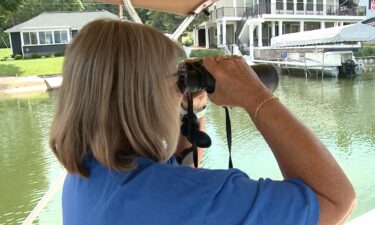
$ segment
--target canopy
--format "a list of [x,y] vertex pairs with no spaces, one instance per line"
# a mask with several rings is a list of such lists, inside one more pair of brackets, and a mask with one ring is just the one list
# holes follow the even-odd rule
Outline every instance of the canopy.
[[278,36],[271,39],[271,47],[282,47],[297,46],[312,45],[332,43],[355,42],[370,42],[375,41],[375,27],[361,23],[357,23],[357,24],[335,27],[324,29],[315,30],[303,32],[293,33]]
[[[137,8],[143,8],[155,10],[170,13],[182,15],[188,15],[192,13],[198,13],[213,3],[218,0],[131,0],[132,5]],[[89,1],[105,3],[114,4],[123,4],[123,0],[89,0]]]

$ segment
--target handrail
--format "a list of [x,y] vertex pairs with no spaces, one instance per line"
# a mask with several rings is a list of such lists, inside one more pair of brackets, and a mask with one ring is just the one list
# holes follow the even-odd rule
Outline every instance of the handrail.
[[67,173],[65,170],[56,180],[50,188],[44,195],[42,198],[28,216],[22,224],[23,225],[31,225],[33,222],[39,215],[50,200],[63,184]]
[[284,9],[284,5],[278,2],[271,4],[273,12],[267,12],[265,13],[278,14],[282,14],[313,15],[322,15],[333,16],[337,15],[342,16],[366,16],[366,6],[344,6],[325,4],[327,5],[321,4],[315,4],[315,11],[314,8],[314,4],[310,3],[305,4],[296,2],[296,4],[292,3],[287,3]]

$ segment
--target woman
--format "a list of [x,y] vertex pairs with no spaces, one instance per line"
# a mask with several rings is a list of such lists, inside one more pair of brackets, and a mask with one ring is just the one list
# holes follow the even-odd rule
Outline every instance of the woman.
[[67,51],[63,70],[64,80],[59,92],[57,110],[51,126],[50,145],[59,160],[69,172],[63,188],[63,224],[190,224],[336,224],[343,223],[354,206],[355,193],[348,179],[323,144],[275,98],[260,81],[250,67],[240,58],[204,59],[204,65],[216,79],[216,91],[208,97],[217,105],[241,107],[245,109],[271,148],[278,162],[285,180],[276,182],[269,179],[252,180],[239,170],[209,170],[175,165],[174,154],[178,154],[186,141],[179,137],[180,116],[179,109],[183,95],[177,84],[176,68],[181,51],[176,44],[154,29],[134,23],[106,20],[91,22],[77,35]]

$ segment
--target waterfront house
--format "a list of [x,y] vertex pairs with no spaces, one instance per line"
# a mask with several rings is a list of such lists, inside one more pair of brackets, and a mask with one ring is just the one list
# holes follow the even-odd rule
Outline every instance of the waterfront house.
[[33,53],[44,55],[55,53],[62,53],[66,45],[67,45],[83,26],[92,21],[103,18],[116,19],[119,17],[107,11],[103,11],[83,12],[45,12],[23,23],[17,25],[5,31],[9,34],[11,47],[13,55],[21,54],[25,57],[30,57]]
[[366,18],[366,6],[359,6],[351,1],[352,4],[345,3],[339,4],[339,0],[220,0],[208,8],[210,13],[209,20],[199,25],[194,31],[194,45],[208,48],[210,47],[227,48],[231,51],[233,47],[240,49],[242,53],[253,57],[254,49],[258,49],[264,46],[270,46],[271,38],[277,36],[284,34],[346,25],[360,22]]

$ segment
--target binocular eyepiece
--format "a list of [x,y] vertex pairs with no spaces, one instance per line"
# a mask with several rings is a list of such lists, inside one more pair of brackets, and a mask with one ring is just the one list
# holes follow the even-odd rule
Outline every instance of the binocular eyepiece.
[[[215,89],[215,80],[211,74],[206,70],[202,64],[204,62],[201,60],[194,61],[188,61],[180,64],[178,72],[179,79],[178,82],[178,87],[182,93],[192,93],[200,91],[205,90],[209,93],[213,93]],[[267,88],[273,92],[277,89],[279,81],[279,77],[277,72],[274,66],[267,64],[258,64],[256,65],[252,65],[251,67],[256,73],[262,82]],[[237,76],[234,73],[233,76]]]

